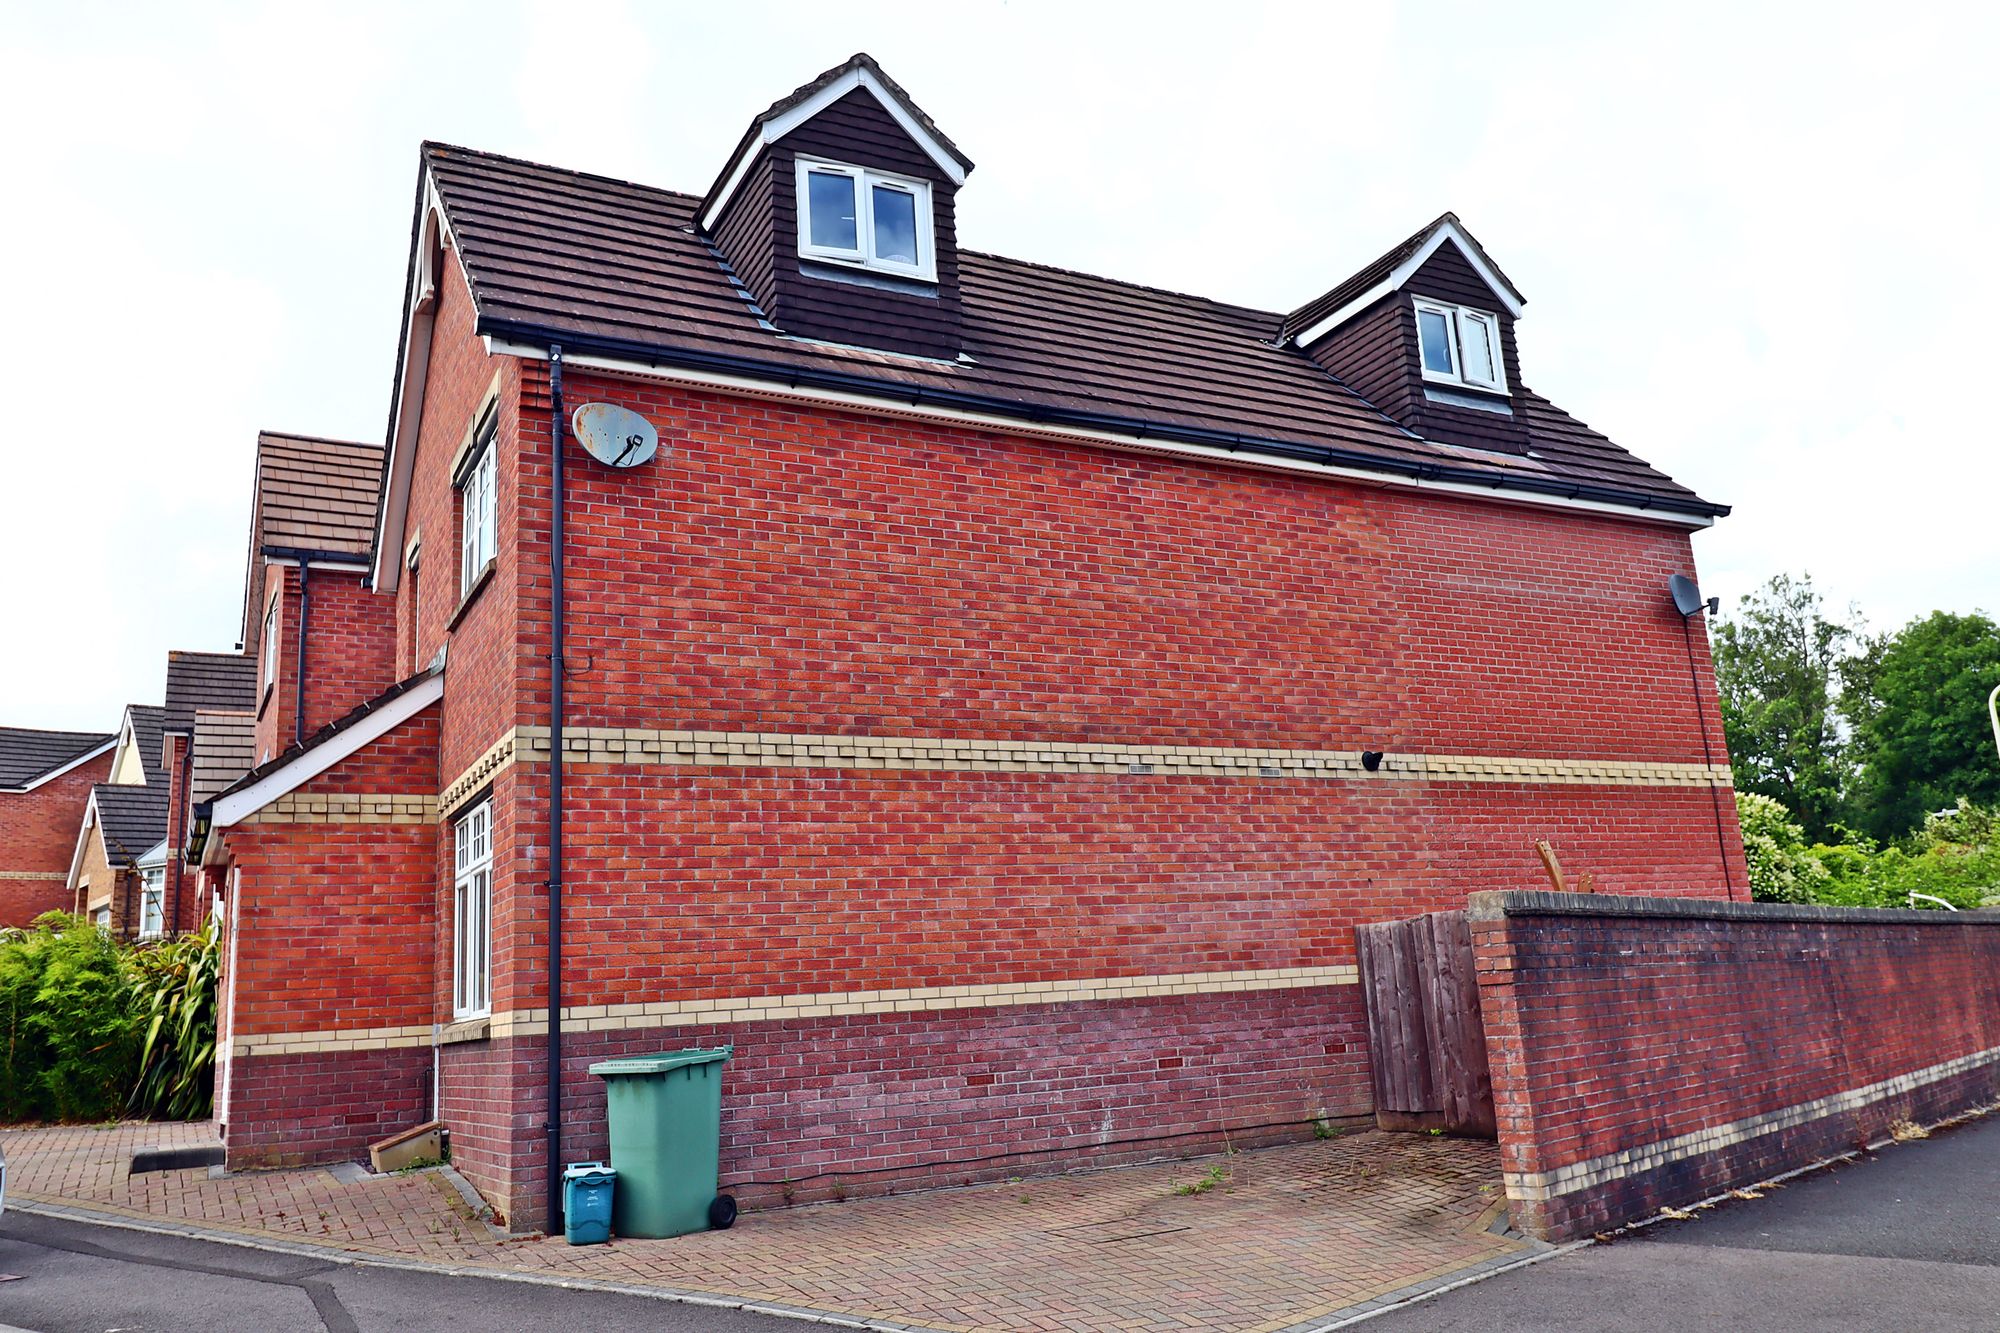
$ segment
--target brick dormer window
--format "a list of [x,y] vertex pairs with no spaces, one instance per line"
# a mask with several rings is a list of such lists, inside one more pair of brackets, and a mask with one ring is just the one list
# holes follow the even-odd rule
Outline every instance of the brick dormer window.
[[795,163],[798,210],[798,252],[802,258],[930,282],[936,281],[935,240],[930,183],[920,180],[802,156]]

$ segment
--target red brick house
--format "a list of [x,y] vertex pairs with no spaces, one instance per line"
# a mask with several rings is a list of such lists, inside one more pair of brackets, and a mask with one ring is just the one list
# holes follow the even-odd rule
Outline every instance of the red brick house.
[[122,718],[107,779],[91,786],[79,825],[72,827],[73,850],[66,885],[69,908],[123,939],[153,939],[167,935],[167,833],[170,783],[165,764],[163,707],[129,704]]
[[[867,57],[855,57],[758,116],[703,195],[682,194],[431,143],[422,149],[396,396],[364,553],[392,649],[313,658],[301,683],[276,652],[275,690],[344,699],[259,735],[259,765],[200,808],[203,863],[228,878],[231,936],[221,1117],[233,1163],[330,1160],[433,1113],[451,1127],[455,1163],[517,1227],[549,1218],[549,1162],[604,1155],[602,1091],[585,1066],[620,1052],[725,1043],[724,1180],[749,1198],[806,1197],[1308,1133],[1313,1122],[1372,1110],[1352,927],[1538,882],[1537,838],[1606,892],[1745,896],[1708,653],[1665,593],[1670,575],[1694,571],[1689,536],[1725,513],[1526,388],[1516,337],[1522,295],[1451,215],[1293,312],[1260,311],[959,249],[954,216],[973,163]],[[611,447],[571,428],[584,404],[637,413]]]
[[0,927],[26,925],[45,912],[70,910],[69,871],[79,826],[93,786],[108,777],[117,737],[110,734],[0,727]]

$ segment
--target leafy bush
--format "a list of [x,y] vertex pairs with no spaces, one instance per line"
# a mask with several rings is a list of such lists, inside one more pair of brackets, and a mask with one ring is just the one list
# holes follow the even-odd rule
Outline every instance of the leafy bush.
[[1818,901],[1818,894],[1830,878],[1829,870],[1816,859],[1807,844],[1802,827],[1792,820],[1784,805],[1771,797],[1738,791],[1736,798],[1753,899],[1764,902],[1807,903]]
[[200,930],[132,954],[133,1007],[144,1025],[138,1061],[139,1070],[129,1101],[131,1111],[150,1118],[182,1120],[204,1118],[210,1111],[216,1040],[216,997],[220,952],[213,918]]
[[[1961,799],[1955,807],[1929,815],[1917,835],[1885,849],[1858,835],[1850,835],[1844,845],[1815,847],[1812,853],[1829,872],[1829,882],[1816,901],[1852,906],[1909,907],[1912,892],[1940,898],[1963,911],[2000,898],[2000,810],[1979,807]],[[1918,900],[1916,907],[1935,906]]]
[[103,932],[83,919],[58,912],[41,916],[30,928],[0,931],[0,1116],[8,1120],[98,1120],[114,1115],[125,1103],[138,1047],[139,1022],[131,1007],[129,979],[120,948]]

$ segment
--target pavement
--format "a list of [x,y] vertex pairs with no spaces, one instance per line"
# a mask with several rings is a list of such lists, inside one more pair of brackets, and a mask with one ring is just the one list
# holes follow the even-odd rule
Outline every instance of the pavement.
[[1506,1232],[1497,1151],[1492,1143],[1370,1131],[1216,1157],[1026,1178],[998,1184],[748,1213],[730,1231],[584,1247],[495,1234],[446,1168],[377,1177],[351,1169],[214,1174],[203,1169],[129,1174],[131,1150],[212,1142],[210,1126],[125,1125],[24,1129],[0,1134],[9,1167],[8,1213],[0,1228],[0,1269],[25,1279],[0,1285],[0,1322],[44,1330],[275,1328],[386,1329],[520,1327],[764,1327],[771,1312],[879,1329],[1276,1330],[1313,1328],[1473,1274],[1492,1271],[1547,1249]]
[[1738,1333],[1796,1333],[1841,1330],[1992,1333],[2000,1327],[2000,1115],[1989,1116],[1889,1147],[1698,1212],[1689,1220],[1663,1220],[1607,1244],[1590,1245],[1366,1322],[1365,1333],[1520,1333],[1575,1329],[1614,1333],[1719,1327]]

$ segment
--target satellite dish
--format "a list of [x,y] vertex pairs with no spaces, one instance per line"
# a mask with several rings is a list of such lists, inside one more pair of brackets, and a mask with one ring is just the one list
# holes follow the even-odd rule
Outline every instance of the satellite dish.
[[573,413],[572,424],[575,435],[594,459],[614,468],[632,468],[643,464],[654,458],[659,443],[656,428],[642,415],[607,401],[581,404]]
[[1704,603],[1698,586],[1693,579],[1681,574],[1675,574],[1670,577],[1669,587],[1676,609],[1685,618],[1702,611]]

